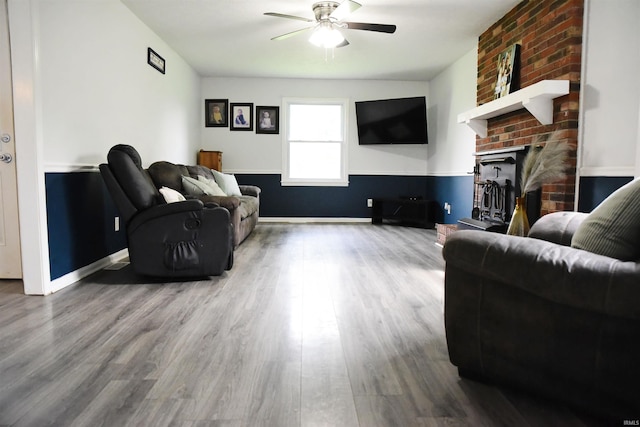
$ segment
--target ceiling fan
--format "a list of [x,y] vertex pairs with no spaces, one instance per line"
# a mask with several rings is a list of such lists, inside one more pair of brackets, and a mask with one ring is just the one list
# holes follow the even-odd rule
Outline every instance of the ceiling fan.
[[382,24],[349,22],[343,21],[350,14],[361,7],[361,4],[351,0],[345,0],[341,3],[330,1],[323,1],[313,4],[312,9],[315,16],[315,20],[297,16],[271,12],[265,13],[264,15],[297,20],[315,24],[311,26],[275,37],[270,40],[281,40],[310,30],[314,30],[309,41],[315,45],[327,48],[340,47],[347,46],[349,43],[339,31],[341,29],[348,29],[372,31],[393,34],[396,29],[396,25]]

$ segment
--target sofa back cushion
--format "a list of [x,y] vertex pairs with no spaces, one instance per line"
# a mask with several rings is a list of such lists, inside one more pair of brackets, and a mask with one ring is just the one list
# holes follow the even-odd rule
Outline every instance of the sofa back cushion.
[[189,176],[198,180],[197,176],[202,176],[208,179],[215,179],[211,169],[205,166],[199,165],[187,165],[186,167],[188,171]]
[[571,242],[572,247],[626,261],[640,261],[640,178],[637,178],[614,192],[592,211],[576,230]]
[[588,214],[579,212],[554,212],[545,215],[538,219],[531,228],[528,237],[530,237],[555,243],[570,247],[572,238],[580,224],[588,217]]
[[149,165],[148,172],[157,188],[166,187],[171,188],[184,194],[184,190],[182,186],[182,176],[184,175],[188,176],[188,172],[185,166],[181,165],[177,165],[166,161],[159,161]]

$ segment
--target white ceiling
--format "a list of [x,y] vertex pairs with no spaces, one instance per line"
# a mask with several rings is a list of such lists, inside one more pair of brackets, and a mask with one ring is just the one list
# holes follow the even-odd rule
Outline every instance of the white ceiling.
[[252,77],[406,80],[428,81],[456,60],[476,46],[478,36],[522,0],[357,0],[363,6],[351,14],[346,21],[387,24],[394,24],[398,27],[394,35],[358,30],[342,30],[350,45],[331,52],[308,43],[309,31],[283,40],[271,41],[272,37],[313,25],[297,20],[266,16],[264,12],[275,12],[313,19],[312,5],[315,0],[120,0],[126,6],[167,43],[203,77]]

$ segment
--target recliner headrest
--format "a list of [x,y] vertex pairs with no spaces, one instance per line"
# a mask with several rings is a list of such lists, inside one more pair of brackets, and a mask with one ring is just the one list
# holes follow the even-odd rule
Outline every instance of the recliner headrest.
[[120,144],[111,148],[107,156],[109,166],[114,176],[133,205],[139,210],[146,209],[159,203],[161,196],[148,175],[146,171],[142,168],[140,155],[132,146]]
[[141,158],[139,154],[135,148],[129,145],[123,144],[119,144],[112,147],[109,151],[107,157],[108,161],[111,161],[111,157],[113,152],[117,152],[122,153],[128,155],[139,169],[142,169],[142,165]]

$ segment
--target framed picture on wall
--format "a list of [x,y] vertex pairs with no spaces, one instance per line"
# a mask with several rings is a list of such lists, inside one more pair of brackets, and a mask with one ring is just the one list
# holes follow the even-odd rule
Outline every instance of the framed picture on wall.
[[165,74],[166,70],[166,63],[164,59],[150,47],[148,47],[147,54],[147,60],[148,64],[163,74]]
[[228,99],[205,99],[205,127],[228,127]]
[[279,107],[275,106],[256,106],[256,133],[261,134],[279,134]]
[[253,103],[231,103],[230,106],[231,115],[230,130],[237,131],[253,131]]
[[510,47],[498,55],[497,68],[497,78],[494,93],[494,100],[505,96],[519,89],[519,78],[520,56],[520,45],[515,44]]

